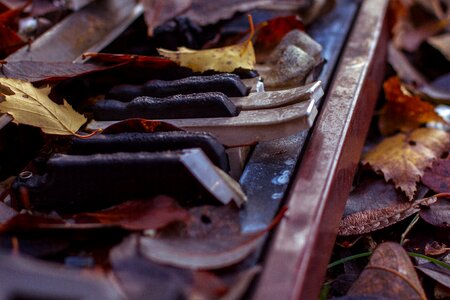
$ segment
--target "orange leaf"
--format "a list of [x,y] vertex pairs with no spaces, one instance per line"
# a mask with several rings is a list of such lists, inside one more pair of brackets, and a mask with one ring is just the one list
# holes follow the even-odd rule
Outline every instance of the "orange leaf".
[[407,132],[417,128],[422,124],[433,121],[438,122],[446,122],[434,111],[434,106],[429,103],[424,101],[418,96],[404,94],[399,77],[391,77],[383,85],[387,102],[382,109],[379,120],[379,129],[383,135],[388,135],[393,133],[398,130],[403,132]]
[[379,144],[372,149],[364,156],[363,163],[368,164],[376,171],[382,172],[386,181],[392,180],[397,188],[400,188],[408,197],[411,201],[416,190],[416,182],[420,180],[424,173],[424,170],[432,164],[444,151],[448,150],[450,142],[450,136],[445,131],[429,128],[419,128],[408,134],[400,133],[392,137],[386,138]]

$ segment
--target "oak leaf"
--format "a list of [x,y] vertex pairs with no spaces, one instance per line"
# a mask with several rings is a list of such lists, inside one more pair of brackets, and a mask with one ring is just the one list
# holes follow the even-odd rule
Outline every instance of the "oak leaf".
[[416,190],[416,182],[420,180],[424,173],[424,170],[432,164],[443,152],[447,150],[450,140],[448,133],[441,130],[429,128],[421,128],[415,130],[408,134],[401,133],[385,139],[379,144],[369,151],[364,157],[363,164],[368,164],[376,171],[382,172],[386,181],[392,180],[397,188],[400,188],[408,197],[411,201]]
[[196,72],[203,72],[208,70],[212,70],[220,72],[231,72],[239,68],[253,70],[256,63],[255,51],[251,39],[254,32],[254,27],[251,17],[249,17],[251,29],[250,37],[245,41],[241,43],[225,47],[201,50],[194,50],[184,47],[179,47],[177,52],[160,48],[157,49],[159,54],[175,62],[181,66],[189,68]]
[[43,132],[50,134],[67,135],[76,134],[76,131],[86,122],[86,118],[82,115],[78,113],[65,101],[63,105],[59,105],[53,102],[48,96],[50,88],[37,89],[31,83],[16,79],[4,78],[0,78],[0,94],[5,100],[0,103],[0,112],[9,114],[14,118],[13,122],[17,123],[40,127]]
[[445,122],[435,111],[433,105],[424,101],[418,96],[407,94],[398,77],[391,77],[385,82],[383,86],[387,102],[382,109],[379,120],[379,129],[383,135],[388,135],[393,133],[398,130],[405,132],[418,128],[422,124],[433,121],[438,122]]

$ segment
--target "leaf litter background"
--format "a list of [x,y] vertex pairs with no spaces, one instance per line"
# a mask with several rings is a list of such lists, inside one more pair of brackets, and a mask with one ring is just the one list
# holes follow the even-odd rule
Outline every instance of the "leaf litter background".
[[339,227],[338,236],[320,299],[339,297],[343,299],[360,299],[357,297],[372,297],[383,299],[450,299],[450,180],[450,141],[449,136],[450,88],[449,38],[450,1],[413,1],[391,0],[388,14],[391,34],[391,39],[388,49],[388,69],[377,107],[361,158],[361,163]]

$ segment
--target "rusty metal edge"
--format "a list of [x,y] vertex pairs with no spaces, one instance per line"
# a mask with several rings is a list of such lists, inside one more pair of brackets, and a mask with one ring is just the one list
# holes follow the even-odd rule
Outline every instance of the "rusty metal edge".
[[269,299],[317,299],[320,291],[337,232],[338,226],[359,159],[384,74],[388,33],[386,23],[388,0],[368,0],[363,3],[339,64],[332,84],[294,179],[287,198],[288,212],[286,218],[282,221],[274,235],[266,256],[263,272],[256,286],[252,298],[260,300]]

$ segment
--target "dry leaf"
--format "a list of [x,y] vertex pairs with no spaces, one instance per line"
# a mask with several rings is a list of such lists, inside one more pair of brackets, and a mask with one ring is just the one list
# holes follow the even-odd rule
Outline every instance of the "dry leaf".
[[429,128],[419,128],[408,134],[400,133],[392,137],[386,138],[366,154],[363,160],[363,164],[370,164],[374,170],[382,172],[386,181],[393,180],[396,187],[402,189],[411,201],[416,190],[416,182],[420,180],[424,172],[425,168],[429,167],[433,162],[437,158],[447,149],[450,141],[449,136],[445,131]]
[[148,29],[148,35],[153,37],[153,32],[156,27],[173,18],[177,16],[185,11],[190,8],[192,0],[174,0],[170,1],[164,0],[143,0],[144,11],[145,21],[147,25]]
[[427,299],[423,289],[409,257],[405,250],[398,244],[391,242],[386,242],[379,245],[374,252],[369,263],[361,274],[357,281],[353,284],[347,295],[352,296],[352,299],[362,299],[368,295],[376,295],[378,299],[396,299],[423,300]]
[[440,159],[434,162],[433,166],[425,171],[422,179],[422,183],[424,184],[432,190],[437,193],[450,193],[450,159]]
[[446,59],[450,61],[450,33],[446,33],[441,35],[431,37],[427,39],[427,42],[442,53],[446,58]]
[[432,241],[434,242],[428,243],[426,244],[424,250],[424,254],[428,256],[436,256],[444,254],[448,251],[450,250],[444,243],[440,243],[436,241]]
[[419,211],[421,205],[430,205],[437,201],[437,197],[430,197],[428,198],[420,199],[413,202],[408,202],[396,204],[385,208],[375,209],[370,209],[354,213],[347,216],[342,219],[339,226],[338,235],[344,236],[351,235],[358,235],[368,233],[385,228],[397,223]]
[[86,118],[82,115],[78,113],[65,101],[63,105],[59,105],[50,100],[48,96],[50,88],[37,89],[31,83],[15,79],[0,78],[0,83],[1,89],[5,88],[10,90],[15,94],[11,95],[5,94],[5,101],[0,103],[0,112],[11,114],[15,123],[25,124],[42,128],[43,132],[50,134],[67,135],[76,134],[76,131],[86,122]]
[[387,101],[381,112],[378,125],[380,130],[383,135],[389,135],[399,130],[405,132],[418,128],[421,124],[433,121],[437,122],[446,123],[435,111],[434,106],[429,103],[422,100],[419,96],[409,95],[405,93],[400,81],[399,77],[391,77],[383,85],[385,94]]
[[237,44],[220,48],[201,50],[194,50],[183,47],[178,48],[178,51],[174,51],[158,48],[159,54],[175,62],[181,66],[189,68],[196,72],[203,72],[209,70],[214,70],[220,72],[233,72],[234,70],[239,68],[253,70],[256,62],[256,60],[253,45],[251,39],[254,31],[251,19],[250,17],[251,34],[248,39],[242,43]]
[[207,0],[193,0],[192,5],[185,15],[187,17],[196,23],[202,26],[214,24],[220,21],[232,18],[236,13],[240,12],[242,13],[257,9],[266,10],[279,10],[297,12],[299,9],[308,7],[310,1],[300,0],[248,0],[244,1],[238,0],[217,0],[213,1]]

